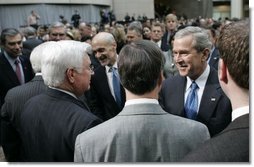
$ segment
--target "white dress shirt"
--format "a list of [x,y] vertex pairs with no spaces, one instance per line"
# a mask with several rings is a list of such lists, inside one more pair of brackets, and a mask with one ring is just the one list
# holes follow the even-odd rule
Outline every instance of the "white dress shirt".
[[[204,90],[206,84],[210,71],[210,67],[208,64],[205,70],[195,81],[199,88],[197,91],[198,97],[198,108],[197,113],[199,110],[199,108],[201,100]],[[187,76],[187,81],[185,93],[185,101],[183,102],[186,102],[187,98],[188,95],[191,89],[191,85],[193,80],[192,80],[188,77]]]

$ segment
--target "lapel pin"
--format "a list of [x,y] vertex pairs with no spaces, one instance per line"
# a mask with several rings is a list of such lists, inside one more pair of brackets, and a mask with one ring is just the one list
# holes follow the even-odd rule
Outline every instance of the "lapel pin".
[[211,101],[216,101],[216,99],[215,98],[211,98]]

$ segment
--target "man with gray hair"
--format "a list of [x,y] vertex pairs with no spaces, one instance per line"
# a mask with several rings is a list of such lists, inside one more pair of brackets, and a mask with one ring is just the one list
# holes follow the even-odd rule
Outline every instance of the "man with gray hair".
[[214,68],[210,68],[207,62],[207,59],[209,55],[212,44],[206,31],[199,27],[190,26],[180,30],[175,34],[175,38],[173,44],[173,52],[174,60],[180,75],[172,77],[170,77],[164,81],[162,88],[160,99],[160,104],[167,112],[198,121],[205,124],[208,127],[211,137],[223,130],[231,122],[231,104],[228,98],[226,97],[219,84],[217,72]]
[[56,22],[52,23],[49,27],[49,41],[54,41],[65,40],[67,31],[63,23],[59,22]]
[[22,142],[22,155],[24,161],[39,162],[60,162],[73,161],[74,153],[74,147],[76,136],[82,132],[101,123],[101,120],[91,113],[87,105],[79,100],[78,97],[82,96],[90,87],[90,81],[93,70],[90,59],[86,52],[86,49],[83,44],[84,43],[68,40],[59,41],[54,44],[54,47],[42,61],[42,75],[44,82],[48,87],[47,91],[28,100],[21,115],[20,124],[20,131]]
[[101,32],[93,37],[92,42],[92,48],[96,58],[97,58],[101,65],[95,70],[95,74],[96,75],[92,76],[91,85],[90,97],[89,99],[92,112],[97,115],[105,121],[117,115],[122,109],[124,105],[125,101],[125,93],[123,88],[119,81],[117,70],[117,58],[118,56],[116,51],[117,45],[115,40],[112,34],[105,32]]
[[35,29],[32,27],[26,27],[23,32],[24,32],[25,37],[26,39],[23,43],[23,54],[29,57],[31,53],[34,48],[42,43],[43,43],[43,41],[39,39],[37,39],[37,34],[36,29]]
[[132,43],[131,42],[143,39],[143,30],[141,22],[137,21],[134,21],[130,23],[127,29],[127,31],[126,38],[128,43]]
[[250,162],[250,154],[249,147],[250,143],[249,121],[249,76],[249,48],[250,24],[249,20],[240,21],[231,23],[225,26],[221,32],[218,42],[218,48],[220,52],[220,56],[218,74],[220,84],[225,93],[229,98],[232,104],[233,111],[232,112],[232,122],[222,132],[212,139],[207,141],[197,149],[186,156],[182,161],[189,162]]

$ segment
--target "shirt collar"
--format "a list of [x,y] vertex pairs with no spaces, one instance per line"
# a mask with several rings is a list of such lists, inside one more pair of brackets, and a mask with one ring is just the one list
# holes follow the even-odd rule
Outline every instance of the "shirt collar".
[[68,94],[76,99],[78,99],[74,94],[66,90],[60,89],[61,88],[57,88],[50,86],[49,87],[49,88],[57,90],[65,93]]
[[[111,72],[110,68],[112,67],[107,65],[105,67],[107,72]],[[116,70],[117,68],[117,61],[116,61],[113,66]]]
[[140,104],[147,103],[145,104],[149,103],[154,104],[159,104],[158,100],[156,99],[142,98],[138,99],[134,99],[128,100],[125,102],[125,106],[136,104]]
[[232,121],[233,121],[237,118],[241,116],[249,113],[249,106],[244,106],[239,108],[238,108],[232,111]]
[[[210,67],[208,64],[205,70],[195,81],[199,88],[204,87],[205,87],[206,82],[208,78],[210,71]],[[186,90],[189,88],[193,80],[192,80],[188,77],[187,76],[187,81]]]

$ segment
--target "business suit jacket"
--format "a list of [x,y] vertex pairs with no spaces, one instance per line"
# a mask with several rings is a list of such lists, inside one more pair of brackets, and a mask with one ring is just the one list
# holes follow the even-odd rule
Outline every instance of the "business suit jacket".
[[84,131],[101,123],[101,120],[96,117],[96,116],[89,112],[89,108],[81,102],[70,95],[60,91],[49,88],[46,92],[31,98],[25,105],[23,111],[21,115],[20,124],[20,134],[22,141],[22,151],[21,149],[22,160],[26,161],[39,162],[52,162],[57,161],[61,162],[68,161],[73,161],[74,153],[74,146],[77,135]]
[[[232,113],[231,103],[222,90],[219,84],[217,71],[211,67],[210,69],[210,73],[207,80],[201,100],[197,117],[197,121],[205,124],[208,128],[211,136],[213,136],[218,133],[225,129],[227,125],[231,122],[231,111]],[[162,107],[165,111],[175,115],[185,117],[184,106],[184,99],[185,89],[187,81],[186,77],[184,77],[178,76],[171,77],[163,81],[162,89],[160,93],[160,103]]]
[[236,119],[232,122],[230,123],[228,127],[215,137],[210,140],[207,141],[201,146],[196,150],[195,150],[186,156],[182,161],[185,162],[249,162],[249,114],[246,114]]
[[77,162],[155,162],[164,161],[166,162],[179,160],[190,151],[197,147],[206,140],[209,139],[209,133],[206,126],[198,122],[169,114],[161,109],[159,104],[134,104],[123,107],[125,108],[115,117],[79,135],[76,140],[75,147],[74,161]]
[[117,115],[122,109],[125,103],[126,98],[124,89],[121,84],[121,95],[122,103],[120,107],[117,104],[112,94],[111,93],[107,77],[104,66],[100,66],[95,70],[95,74],[92,77],[91,82],[91,86],[89,94],[89,106],[92,112],[99,117],[105,121]]
[[[165,52],[167,52],[170,48],[170,47],[169,43],[170,39],[168,40],[167,41],[168,35],[169,32],[167,30],[162,37],[161,42],[161,50]],[[171,36],[169,37],[171,38]]]
[[211,57],[209,61],[209,65],[217,70],[218,70],[218,66],[219,56],[219,52],[217,48],[214,48],[213,53],[212,51]]
[[[8,90],[16,86],[20,85],[20,83],[16,74],[12,67],[4,55],[4,51],[2,50],[1,49],[0,58],[0,96],[1,100],[0,100],[3,105],[4,101],[4,98]],[[30,61],[27,57],[23,56],[21,56],[19,57],[21,62],[24,73],[25,81],[26,82],[30,81],[34,76]]]
[[47,87],[44,83],[41,75],[37,75],[29,82],[23,85],[18,86],[13,88],[9,90],[5,98],[5,102],[1,110],[1,119],[2,145],[5,156],[7,160],[11,162],[16,161],[21,161],[20,157],[20,153],[21,141],[18,131],[20,126],[20,116],[25,103],[29,99],[34,96],[46,91]]

